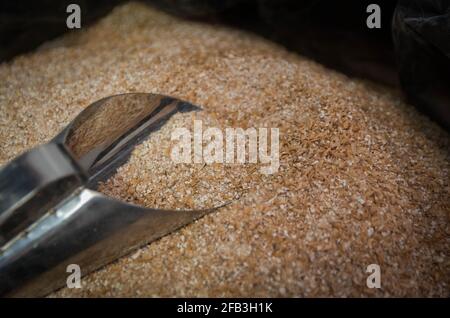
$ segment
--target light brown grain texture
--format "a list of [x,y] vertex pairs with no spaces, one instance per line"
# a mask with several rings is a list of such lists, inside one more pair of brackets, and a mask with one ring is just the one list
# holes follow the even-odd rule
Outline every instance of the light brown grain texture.
[[[141,146],[137,147],[129,162],[101,187],[104,193],[150,207],[175,208],[209,206],[234,199],[232,204],[83,278],[83,289],[63,289],[52,296],[393,296],[450,296],[450,226],[450,181],[449,135],[390,90],[344,76],[259,38],[240,31],[180,20],[138,4],[129,4],[116,9],[95,26],[51,42],[42,49],[0,65],[0,163],[5,163],[26,149],[49,140],[88,104],[107,95],[129,92],[153,92],[175,96],[203,107],[204,111],[195,115],[209,125],[223,127],[279,127],[281,166],[277,174],[264,176],[252,165],[175,165],[169,158],[170,135],[175,127],[191,125],[194,114],[178,114]],[[381,266],[382,289],[377,290],[366,288],[366,267],[373,262]]]

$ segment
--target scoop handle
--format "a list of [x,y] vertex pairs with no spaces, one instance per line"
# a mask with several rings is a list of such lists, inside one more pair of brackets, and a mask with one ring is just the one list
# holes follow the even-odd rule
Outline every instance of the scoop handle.
[[82,184],[84,177],[84,173],[63,147],[54,143],[49,143],[30,150],[15,159],[0,170],[0,247],[45,214],[51,208],[66,197],[71,192]]

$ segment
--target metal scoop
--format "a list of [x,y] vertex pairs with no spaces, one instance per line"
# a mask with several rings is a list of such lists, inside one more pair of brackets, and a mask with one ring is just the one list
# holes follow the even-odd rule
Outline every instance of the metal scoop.
[[83,276],[143,245],[169,233],[205,215],[215,209],[191,211],[173,211],[150,209],[116,200],[95,191],[99,182],[107,180],[127,159],[135,145],[139,144],[153,131],[159,128],[174,113],[201,109],[188,103],[170,97],[153,94],[135,93],[111,96],[100,100],[87,107],[59,134],[51,141],[19,156],[0,170],[0,296],[43,296],[65,285],[68,274],[66,270],[69,264],[79,264]]

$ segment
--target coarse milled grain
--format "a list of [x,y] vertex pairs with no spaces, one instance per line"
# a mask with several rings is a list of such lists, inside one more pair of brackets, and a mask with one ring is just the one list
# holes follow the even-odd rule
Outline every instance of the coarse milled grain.
[[[81,289],[62,289],[51,296],[438,296],[450,297],[450,184],[450,135],[401,100],[397,92],[342,75],[250,34],[231,29],[180,20],[135,2],[117,8],[94,26],[48,43],[39,50],[0,65],[0,163],[4,164],[25,150],[49,140],[87,105],[105,96],[127,92],[155,92],[184,99],[202,107],[203,112],[176,114],[164,127],[135,149],[128,163],[112,178],[101,185],[101,191],[118,198],[150,207],[182,209],[214,206],[231,200],[231,204],[83,278]],[[221,127],[276,127],[280,129],[280,169],[271,175],[260,174],[258,164],[234,165],[175,164],[170,160],[171,134],[175,127],[191,127],[193,118],[201,118],[206,125]],[[380,264],[382,289],[369,289],[366,285],[368,264]]]

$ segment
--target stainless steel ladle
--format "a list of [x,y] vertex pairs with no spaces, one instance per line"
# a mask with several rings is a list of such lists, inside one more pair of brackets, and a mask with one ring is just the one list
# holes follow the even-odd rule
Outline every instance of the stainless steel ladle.
[[200,108],[174,98],[155,94],[134,93],[111,96],[100,100],[87,107],[59,134],[50,142],[32,149],[13,160],[0,170],[0,296],[43,296],[65,285],[68,274],[65,270],[70,263],[80,265],[83,276],[143,245],[169,233],[211,212],[215,209],[188,211],[150,209],[116,200],[95,191],[99,182],[107,180],[127,159],[135,145],[139,144],[153,131],[159,128],[173,113],[196,110]]

